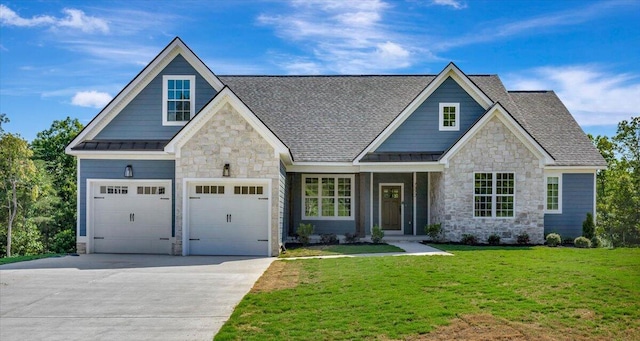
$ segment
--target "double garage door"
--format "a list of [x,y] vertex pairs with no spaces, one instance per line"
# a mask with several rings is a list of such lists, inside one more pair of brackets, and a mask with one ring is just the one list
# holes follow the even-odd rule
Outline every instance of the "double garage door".
[[121,182],[102,182],[94,183],[92,190],[93,218],[93,252],[100,253],[134,253],[157,254],[169,254],[171,250],[172,206],[171,181],[150,182],[146,181],[123,181]]
[[264,256],[268,255],[268,214],[269,204],[267,188],[264,184],[235,184],[210,182],[212,183],[191,183],[188,188],[189,224],[188,239],[190,255],[251,255]]

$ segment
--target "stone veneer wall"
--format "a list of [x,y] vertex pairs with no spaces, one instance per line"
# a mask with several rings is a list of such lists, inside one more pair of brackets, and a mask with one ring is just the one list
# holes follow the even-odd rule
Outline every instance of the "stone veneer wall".
[[222,174],[222,168],[225,163],[230,163],[230,178],[266,178],[271,179],[271,248],[273,256],[277,256],[279,252],[280,241],[278,237],[279,223],[279,170],[280,160],[274,154],[274,149],[231,105],[227,103],[186,143],[182,146],[180,158],[176,158],[175,194],[176,206],[175,243],[173,247],[173,253],[179,256],[182,252],[182,226],[183,178],[220,178]]
[[[459,241],[463,234],[473,234],[483,243],[492,234],[499,234],[503,243],[515,243],[518,234],[525,232],[529,234],[532,243],[543,243],[544,223],[544,176],[538,158],[495,116],[452,158],[443,173],[444,186],[434,186],[432,190],[445,192],[443,196],[441,192],[436,197],[444,196],[444,211],[440,217],[445,233],[446,240]],[[515,218],[473,218],[474,172],[515,172]]]
[[444,206],[445,200],[444,196],[445,192],[443,175],[439,172],[433,172],[429,173],[430,177],[429,182],[431,184],[430,189],[429,198],[430,208],[429,206],[430,220],[431,224],[442,223],[444,218]]

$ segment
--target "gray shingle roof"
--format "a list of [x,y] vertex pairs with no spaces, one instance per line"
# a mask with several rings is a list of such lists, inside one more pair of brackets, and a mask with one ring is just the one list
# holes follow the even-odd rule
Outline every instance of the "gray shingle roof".
[[[350,162],[371,143],[436,76],[432,75],[392,75],[388,76],[218,76],[289,148],[295,161],[323,161]],[[508,92],[497,75],[469,75],[470,79],[494,102],[499,102],[554,158],[559,165],[605,165],[604,160],[592,145],[566,108],[553,92]]]

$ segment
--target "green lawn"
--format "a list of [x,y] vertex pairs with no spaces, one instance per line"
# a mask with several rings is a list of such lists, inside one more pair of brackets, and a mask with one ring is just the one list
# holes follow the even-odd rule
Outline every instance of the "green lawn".
[[386,244],[360,244],[350,245],[341,244],[337,245],[312,245],[301,247],[287,249],[287,252],[279,257],[284,258],[318,256],[336,255],[349,254],[378,253],[399,252],[404,252],[404,250],[395,246]]
[[38,259],[44,258],[55,257],[60,256],[60,254],[40,254],[40,255],[18,256],[6,257],[0,258],[0,265],[18,262],[28,261]]
[[321,259],[276,261],[239,305],[215,338],[219,340],[346,340],[359,339],[392,340],[408,339],[427,340],[431,335],[460,321],[491,318],[501,324],[495,330],[511,328],[531,339],[614,339],[625,340],[640,339],[640,249],[590,249],[531,247],[477,247],[436,245],[441,249],[454,253],[455,257],[423,256]]

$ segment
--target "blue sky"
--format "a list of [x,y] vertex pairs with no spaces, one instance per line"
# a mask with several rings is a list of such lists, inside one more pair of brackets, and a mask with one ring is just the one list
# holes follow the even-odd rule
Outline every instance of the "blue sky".
[[435,74],[453,60],[466,74],[498,74],[509,90],[554,89],[587,133],[613,135],[618,121],[640,115],[640,0],[576,1],[371,0],[344,1],[340,0],[138,1],[15,1],[0,1],[0,112],[6,114],[12,122],[2,127],[31,141],[39,131],[49,128],[53,120],[75,117],[85,124],[177,35],[217,74]]

